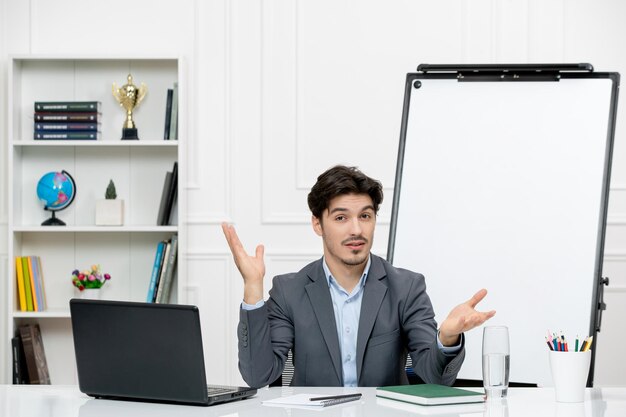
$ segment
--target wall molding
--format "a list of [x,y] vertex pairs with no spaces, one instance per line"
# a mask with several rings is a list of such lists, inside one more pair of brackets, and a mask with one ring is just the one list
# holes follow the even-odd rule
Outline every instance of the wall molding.
[[232,253],[224,251],[222,252],[217,251],[201,250],[195,249],[197,250],[189,251],[186,254],[186,259],[190,261],[204,261],[202,260],[211,261],[224,261],[228,260],[232,258]]
[[606,263],[606,261],[613,262],[626,262],[626,251],[611,251],[609,252],[605,251],[603,259]]
[[[303,212],[299,213],[295,212],[284,212],[286,213],[268,215],[264,214],[261,220],[261,225],[310,225],[311,213],[309,212]],[[390,225],[390,218],[386,216],[377,218],[377,224],[386,226]]]
[[[0,364],[0,381],[8,382],[5,377],[7,374],[11,362],[6,359],[11,357],[8,347],[11,343],[1,343],[0,346]],[[6,311],[8,310],[4,308],[0,315],[2,319],[0,326],[0,334],[7,335],[7,326],[8,324]],[[5,300],[1,305],[5,305],[5,303],[8,298],[8,282],[5,279],[0,285],[0,299]],[[8,271],[8,254],[0,254],[0,265],[1,271]],[[1,340],[5,340],[2,336]],[[4,275],[4,273],[0,274],[0,275]]]
[[607,217],[607,226],[621,226],[626,225],[626,213],[622,214],[608,215]]
[[184,221],[186,225],[221,225],[222,222],[232,223],[233,219],[225,213],[221,213],[203,214],[194,213],[187,216]]

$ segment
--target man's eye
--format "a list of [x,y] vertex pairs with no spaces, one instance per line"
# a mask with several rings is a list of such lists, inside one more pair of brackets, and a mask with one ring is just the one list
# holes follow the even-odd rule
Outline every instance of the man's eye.
[[372,218],[372,215],[368,213],[363,213],[361,216],[361,218],[365,219],[369,219]]
[[345,216],[337,216],[336,219],[337,221],[341,221],[345,220]]

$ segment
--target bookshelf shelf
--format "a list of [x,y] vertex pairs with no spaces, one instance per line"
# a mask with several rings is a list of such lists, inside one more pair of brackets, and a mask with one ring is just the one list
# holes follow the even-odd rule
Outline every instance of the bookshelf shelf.
[[144,148],[157,147],[174,148],[178,147],[178,141],[152,140],[127,141],[115,140],[108,140],[95,141],[79,141],[75,140],[69,141],[65,140],[53,141],[21,140],[13,141],[12,145],[15,147],[97,147],[115,147]]
[[[185,85],[183,62],[179,57],[155,56],[77,56],[24,55],[10,57],[8,71],[8,140],[6,144],[8,163],[8,270],[0,277],[7,280],[7,302],[3,303],[8,319],[7,332],[10,340],[20,325],[37,323],[40,327],[52,384],[77,384],[68,300],[78,297],[78,292],[71,282],[71,271],[88,269],[91,265],[100,264],[104,273],[109,273],[112,277],[101,290],[103,299],[145,302],[159,243],[175,236],[178,243],[177,262],[169,302],[184,302],[180,289],[186,286],[185,231],[179,213],[185,213],[185,190],[181,185],[184,179],[186,126]],[[101,136],[99,140],[34,140],[35,124],[34,105],[35,101],[99,101],[102,113],[97,115]],[[51,215],[37,198],[37,185],[43,174],[68,170],[76,184],[76,198],[67,208],[55,214],[67,226],[40,226]],[[21,311],[15,258],[40,257],[46,308],[38,312]],[[146,84],[149,92],[133,114],[140,140],[120,140],[125,113],[112,94],[112,84],[124,85],[130,72],[136,85]],[[96,201],[103,198],[110,179],[114,181],[118,200],[124,200],[123,226],[96,226]],[[176,208],[167,226],[158,226],[157,221],[167,172],[172,170],[175,163],[178,167]],[[178,83],[178,140],[164,140],[167,91]],[[12,358],[9,348],[5,360],[11,364]],[[10,373],[14,366],[6,366]]]
[[161,233],[165,232],[174,233],[178,232],[178,226],[143,226],[137,225],[135,226],[61,226],[57,227],[37,226],[17,226],[12,230],[16,233],[85,233]]
[[51,309],[41,312],[14,312],[13,315],[14,318],[25,319],[35,319],[50,318],[54,319],[59,318],[70,318],[70,313],[68,309],[63,310],[61,309]]

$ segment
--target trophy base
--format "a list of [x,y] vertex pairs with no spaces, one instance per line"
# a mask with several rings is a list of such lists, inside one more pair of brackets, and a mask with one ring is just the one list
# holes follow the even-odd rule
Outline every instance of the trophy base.
[[138,131],[137,128],[123,128],[123,134],[121,139],[124,140],[137,140],[139,139],[138,135]]

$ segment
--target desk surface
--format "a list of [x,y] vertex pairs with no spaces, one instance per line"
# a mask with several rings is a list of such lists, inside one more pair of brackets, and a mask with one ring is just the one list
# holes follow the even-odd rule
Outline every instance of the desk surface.
[[315,410],[291,409],[261,405],[262,400],[299,393],[336,394],[344,392],[343,388],[262,388],[255,397],[241,401],[209,407],[184,406],[124,401],[95,400],[79,392],[76,386],[0,386],[0,415],[16,417],[42,417],[46,416],[83,417],[143,417],[194,417],[198,416],[249,417],[300,417],[309,416],[360,417],[436,415],[442,417],[556,417],[622,417],[626,415],[626,388],[599,388],[587,389],[585,403],[565,404],[555,402],[553,388],[511,388],[507,400],[500,402],[487,402],[479,407],[455,411],[410,405],[376,398],[374,388],[357,388],[363,395],[362,400]]

